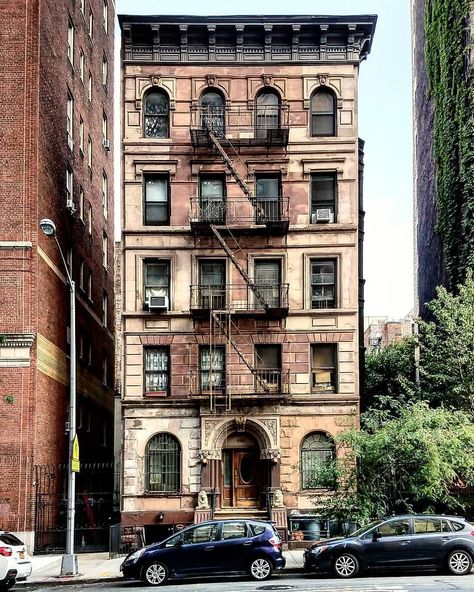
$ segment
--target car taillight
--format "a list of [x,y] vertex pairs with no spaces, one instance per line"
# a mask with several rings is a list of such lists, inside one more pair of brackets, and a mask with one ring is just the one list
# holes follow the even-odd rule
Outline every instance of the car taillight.
[[8,547],[0,547],[0,555],[7,557],[12,556],[12,549]]
[[272,537],[269,539],[269,543],[276,548],[281,549],[281,540],[277,537]]
[[471,530],[471,534],[470,532],[471,536],[474,536],[474,530],[472,532]]

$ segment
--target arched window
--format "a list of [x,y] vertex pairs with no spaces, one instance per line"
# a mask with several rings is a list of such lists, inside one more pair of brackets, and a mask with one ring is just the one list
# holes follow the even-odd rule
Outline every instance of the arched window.
[[302,489],[314,489],[319,488],[334,489],[336,480],[335,477],[335,444],[331,437],[321,432],[314,432],[305,437],[302,443],[300,463],[301,471],[301,483]]
[[144,102],[144,133],[145,137],[160,138],[169,138],[169,100],[167,94],[159,89],[153,89],[145,95]]
[[336,136],[336,104],[335,95],[329,90],[324,88],[318,90],[312,95],[311,102],[311,136]]
[[160,433],[155,435],[149,440],[146,451],[146,488],[147,492],[157,492],[176,493],[180,491],[181,461],[181,448],[177,439],[172,435],[165,433]]
[[256,96],[256,124],[257,136],[266,135],[266,130],[273,129],[278,129],[280,126],[280,97],[273,89],[264,89]]
[[201,114],[201,124],[202,128],[207,129],[221,136],[225,133],[225,104],[223,96],[218,92],[211,90],[202,95],[200,100]]

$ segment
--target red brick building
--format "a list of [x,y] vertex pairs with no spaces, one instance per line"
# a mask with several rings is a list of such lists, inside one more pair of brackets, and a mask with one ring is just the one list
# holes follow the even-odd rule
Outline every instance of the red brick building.
[[[0,220],[0,335],[4,336],[0,346],[0,528],[21,533],[31,547],[35,538],[35,495],[42,494],[43,476],[49,484],[59,481],[59,473],[51,468],[67,461],[67,422],[69,394],[69,291],[62,262],[55,242],[41,233],[38,224],[41,218],[51,218],[57,226],[57,236],[76,287],[78,433],[82,463],[113,461],[114,323],[113,274],[113,96],[114,0],[50,1],[42,0],[3,0],[0,4],[0,133],[0,201],[2,209]],[[55,519],[63,513],[59,507]]]

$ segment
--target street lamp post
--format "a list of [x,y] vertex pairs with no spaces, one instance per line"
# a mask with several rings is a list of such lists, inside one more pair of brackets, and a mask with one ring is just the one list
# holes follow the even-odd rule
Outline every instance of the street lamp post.
[[61,575],[78,575],[77,557],[74,551],[75,500],[75,473],[72,469],[73,446],[76,435],[76,335],[75,326],[76,322],[75,307],[75,282],[73,281],[65,260],[64,256],[56,235],[56,227],[53,221],[49,219],[42,219],[39,224],[41,229],[46,236],[53,237],[57,245],[64,267],[70,291],[70,389],[69,412],[69,436],[68,469],[67,514],[66,551],[62,558],[61,569]]

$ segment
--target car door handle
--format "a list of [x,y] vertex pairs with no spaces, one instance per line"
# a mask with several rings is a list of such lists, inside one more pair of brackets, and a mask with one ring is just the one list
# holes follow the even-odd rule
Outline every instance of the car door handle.
[[450,541],[451,539],[451,537],[447,536],[443,537],[440,539],[444,542]]
[[251,546],[253,544],[252,541],[248,541],[244,543],[243,542],[243,546]]
[[207,551],[211,551],[215,548],[214,547],[213,545],[210,546],[205,547],[205,549],[203,550]]
[[411,544],[411,541],[409,540],[404,540],[400,542],[400,545],[407,545]]

